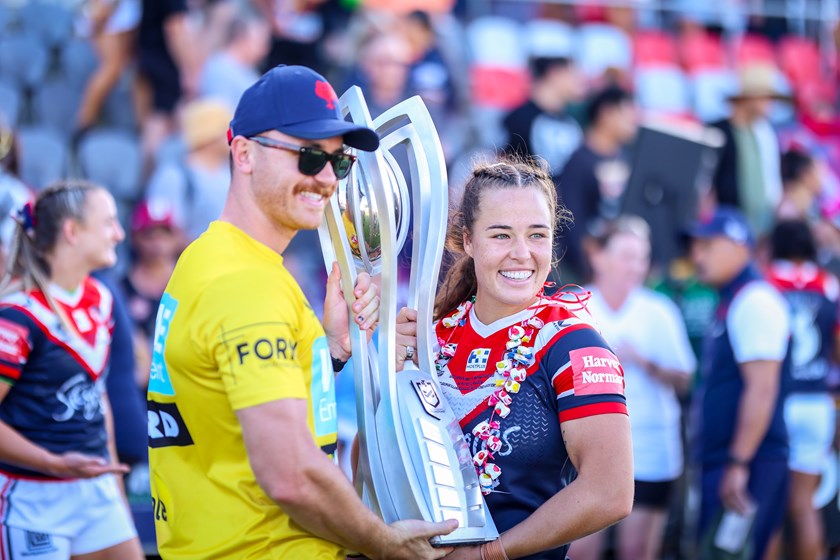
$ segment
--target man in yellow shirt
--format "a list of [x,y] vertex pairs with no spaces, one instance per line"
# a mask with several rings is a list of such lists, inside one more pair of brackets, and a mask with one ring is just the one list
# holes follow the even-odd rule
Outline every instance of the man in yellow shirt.
[[[323,327],[283,263],[282,253],[298,230],[318,228],[328,200],[355,160],[343,146],[374,151],[379,141],[374,131],[342,120],[334,90],[323,77],[303,66],[278,66],[261,77],[241,98],[227,137],[231,145],[232,181],[223,215],[182,254],[164,294],[157,318],[149,396],[149,428],[151,480],[158,545],[164,559],[340,559],[349,549],[373,558],[440,558],[452,549],[430,547],[428,538],[453,531],[456,524],[403,521],[388,526],[365,507],[331,458],[335,450],[337,422],[332,364],[349,359],[349,310],[340,290],[338,269],[334,266],[327,285]],[[380,300],[368,274],[360,274],[355,287],[354,319],[363,330],[374,329]]]

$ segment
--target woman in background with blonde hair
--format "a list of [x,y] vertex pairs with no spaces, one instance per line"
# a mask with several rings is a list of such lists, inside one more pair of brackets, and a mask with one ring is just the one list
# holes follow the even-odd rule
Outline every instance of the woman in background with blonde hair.
[[124,238],[112,196],[105,189],[86,182],[68,181],[50,186],[19,211],[5,277],[0,285],[0,512],[0,557],[19,558],[34,554],[46,560],[139,560],[143,556],[133,523],[115,473],[125,473],[128,467],[116,463],[112,417],[104,387],[112,330],[112,294],[89,273],[116,263],[115,246]]

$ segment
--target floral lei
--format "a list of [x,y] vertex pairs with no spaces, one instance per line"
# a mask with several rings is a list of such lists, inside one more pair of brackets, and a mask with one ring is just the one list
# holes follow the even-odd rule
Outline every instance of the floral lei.
[[[512,395],[519,392],[521,384],[527,378],[527,369],[534,363],[533,346],[525,346],[533,341],[544,323],[536,314],[543,307],[539,305],[531,317],[511,326],[508,330],[509,339],[506,345],[506,352],[503,359],[496,363],[494,386],[498,387],[488,399],[487,403],[492,409],[489,419],[481,422],[471,431],[482,443],[481,448],[472,458],[479,480],[481,490],[484,495],[490,494],[499,483],[501,469],[493,462],[495,458],[493,454],[502,448],[502,440],[494,433],[499,433],[501,420],[509,415],[512,404]],[[468,315],[475,301],[474,296],[469,300],[460,304],[454,312],[440,320],[445,328],[453,329],[449,336],[449,340],[457,327],[464,327]],[[440,349],[436,362],[436,369],[439,375],[456,352],[456,344],[439,338]]]

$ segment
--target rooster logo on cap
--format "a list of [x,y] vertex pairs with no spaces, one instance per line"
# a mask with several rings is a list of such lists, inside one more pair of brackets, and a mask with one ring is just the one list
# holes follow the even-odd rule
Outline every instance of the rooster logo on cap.
[[335,92],[328,82],[318,80],[315,85],[315,95],[325,100],[327,108],[331,109],[335,109],[336,105],[335,104],[338,98]]

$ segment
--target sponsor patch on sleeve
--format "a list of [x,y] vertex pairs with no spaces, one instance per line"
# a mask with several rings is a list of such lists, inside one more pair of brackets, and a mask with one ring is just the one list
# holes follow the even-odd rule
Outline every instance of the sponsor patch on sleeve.
[[30,349],[28,338],[29,330],[24,326],[5,319],[0,318],[0,360],[16,365],[20,365],[24,364],[28,356]]
[[606,348],[598,347],[588,347],[580,349],[572,350],[570,354],[573,377],[573,391],[576,396],[580,396],[600,394],[624,394],[624,375],[623,370],[616,356]]

